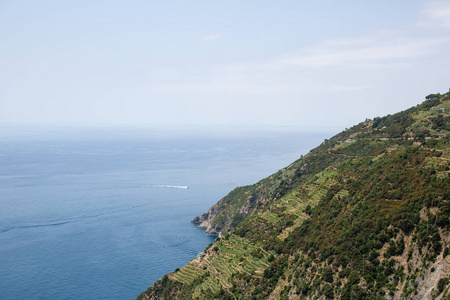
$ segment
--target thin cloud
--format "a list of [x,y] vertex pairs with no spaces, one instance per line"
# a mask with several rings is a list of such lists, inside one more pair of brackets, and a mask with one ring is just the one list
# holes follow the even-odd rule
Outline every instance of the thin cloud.
[[[360,82],[358,73],[363,69],[365,74],[370,70],[378,70],[387,67],[391,69],[403,69],[433,54],[437,46],[441,45],[445,42],[444,38],[431,36],[418,38],[410,34],[389,30],[379,30],[360,37],[336,39],[330,39],[314,45],[301,49],[297,53],[281,55],[277,57],[269,57],[264,61],[260,60],[241,64],[217,65],[212,68],[204,70],[198,70],[198,74],[208,74],[207,78],[197,82],[194,78],[204,78],[200,76],[189,76],[177,82],[176,87],[169,85],[157,86],[166,92],[179,91],[194,92],[219,91],[228,93],[261,95],[268,94],[281,94],[307,92],[323,89],[336,93],[353,92],[370,89],[369,85]],[[202,37],[206,40],[217,39],[220,35],[210,35]],[[331,85],[323,87],[324,77]],[[342,81],[338,78],[349,78]]]
[[427,54],[431,51],[430,48],[440,43],[442,39],[432,39],[428,38],[420,39],[399,38],[386,41],[385,37],[378,37],[371,39],[364,37],[361,39],[357,39],[326,42],[311,48],[307,49],[296,55],[287,56],[276,60],[275,63],[279,65],[294,66],[317,67],[324,67],[344,65],[349,66],[371,66],[383,65],[394,61],[398,62],[410,58],[416,58]]
[[214,33],[210,34],[204,35],[200,37],[200,40],[205,42],[210,41],[212,41],[220,39],[222,36],[222,34],[218,33]]
[[450,2],[447,0],[430,0],[426,2],[425,8],[422,11],[423,20],[421,20],[421,25],[431,27],[450,28]]
[[[358,37],[336,38],[325,40],[319,43],[309,45],[292,53],[287,53],[243,63],[219,65],[199,69],[195,71],[196,76],[177,77],[177,82],[165,82],[160,82],[152,88],[161,93],[191,93],[212,94],[217,93],[243,95],[303,95],[320,90],[336,94],[354,93],[366,90],[370,90],[380,71],[387,72],[394,70],[401,72],[426,60],[430,60],[448,41],[445,37],[428,30],[419,33],[415,29],[414,24],[410,24],[411,27],[394,30],[377,30]],[[201,41],[212,41],[222,38],[221,34],[216,33],[202,36]]]
[[230,65],[223,67],[221,71],[244,74],[274,72],[285,72],[288,70],[296,70],[304,74],[309,74],[318,72],[323,68],[358,68],[403,67],[411,64],[417,62],[417,59],[428,57],[433,54],[438,46],[445,44],[447,40],[439,35],[423,36],[419,37],[415,36],[410,33],[385,30],[372,32],[360,37],[336,39],[330,39],[317,44],[306,47],[294,53],[286,54],[275,57],[269,58],[265,61]]
[[332,86],[327,89],[333,92],[348,92],[365,90],[369,88],[370,87],[365,85],[363,86]]

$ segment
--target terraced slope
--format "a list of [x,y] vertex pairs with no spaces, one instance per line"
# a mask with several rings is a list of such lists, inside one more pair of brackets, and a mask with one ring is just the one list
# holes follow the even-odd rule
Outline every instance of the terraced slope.
[[144,299],[450,299],[450,163],[450,93],[442,95],[430,95],[424,103],[397,114],[363,122],[331,138],[289,166],[252,186],[236,189],[212,208],[203,217],[206,226],[216,233],[221,233],[221,237],[201,255],[179,270],[165,276],[137,298]]

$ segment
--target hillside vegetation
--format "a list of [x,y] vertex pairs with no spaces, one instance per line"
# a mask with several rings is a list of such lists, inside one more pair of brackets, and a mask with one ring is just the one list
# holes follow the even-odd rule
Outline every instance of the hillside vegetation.
[[210,234],[220,234],[215,243],[184,267],[166,275],[141,294],[137,299],[450,299],[450,162],[450,93],[427,96],[428,101],[400,113],[365,121],[329,139],[287,167],[251,186],[239,187],[222,199],[207,212],[193,220]]

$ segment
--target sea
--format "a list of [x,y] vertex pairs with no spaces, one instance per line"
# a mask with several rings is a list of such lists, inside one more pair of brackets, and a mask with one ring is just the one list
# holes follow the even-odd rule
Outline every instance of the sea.
[[134,299],[165,274],[184,265],[215,240],[189,222],[197,215],[204,213],[215,203],[236,187],[254,183],[288,165],[340,130],[336,128],[249,127],[229,126],[165,126],[131,127],[104,126],[100,127],[33,127],[0,125],[0,299]]

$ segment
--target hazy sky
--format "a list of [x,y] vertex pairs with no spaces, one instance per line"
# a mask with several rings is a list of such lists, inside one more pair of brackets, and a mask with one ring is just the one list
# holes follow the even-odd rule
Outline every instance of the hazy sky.
[[449,91],[450,82],[450,1],[400,0],[362,1],[358,0],[272,1],[195,1],[82,1],[42,1],[0,0],[0,123],[79,124],[222,124],[316,126],[350,126],[365,119],[400,111],[421,102],[426,94]]

